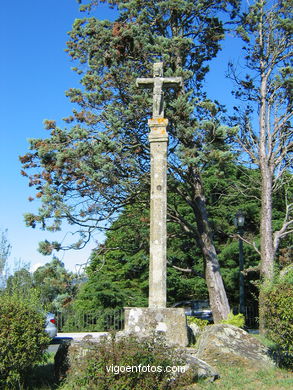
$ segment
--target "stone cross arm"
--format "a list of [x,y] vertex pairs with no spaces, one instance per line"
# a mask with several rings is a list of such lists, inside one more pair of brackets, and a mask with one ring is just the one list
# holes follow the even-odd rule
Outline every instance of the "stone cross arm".
[[[183,81],[182,77],[161,77],[159,78],[158,79],[159,83],[164,87],[178,88],[178,89],[183,87]],[[153,88],[154,86],[154,78],[137,78],[136,81],[136,85],[137,87],[148,88]]]

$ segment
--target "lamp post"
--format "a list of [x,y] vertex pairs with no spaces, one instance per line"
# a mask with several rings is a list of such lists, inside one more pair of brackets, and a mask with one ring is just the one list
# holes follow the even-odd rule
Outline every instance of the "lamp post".
[[240,272],[239,279],[239,312],[243,314],[244,314],[245,308],[244,309],[245,304],[245,300],[244,281],[244,276],[242,272],[244,268],[243,247],[243,242],[241,238],[243,236],[244,230],[245,217],[243,211],[239,210],[236,214],[234,218],[234,224],[236,227],[238,231],[239,235],[239,274]]

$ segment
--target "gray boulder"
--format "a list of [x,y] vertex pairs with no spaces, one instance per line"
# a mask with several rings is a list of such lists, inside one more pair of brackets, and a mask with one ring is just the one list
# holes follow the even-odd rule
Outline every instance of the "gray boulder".
[[196,356],[210,364],[215,364],[218,362],[222,362],[228,364],[239,364],[261,368],[275,366],[269,355],[268,348],[262,344],[253,336],[249,334],[244,330],[234,326],[225,324],[217,324],[206,327],[205,329],[198,339]]
[[195,382],[199,379],[205,379],[211,382],[215,381],[216,379],[220,378],[220,376],[217,370],[209,364],[204,361],[200,359],[196,356],[196,350],[192,348],[187,348],[184,350],[184,354],[186,363],[186,369],[191,371]]

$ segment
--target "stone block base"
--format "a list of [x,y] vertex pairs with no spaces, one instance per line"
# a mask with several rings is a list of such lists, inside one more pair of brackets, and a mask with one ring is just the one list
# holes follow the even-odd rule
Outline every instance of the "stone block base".
[[183,308],[132,308],[128,307],[124,308],[125,312],[125,332],[137,334],[139,336],[148,336],[158,332],[162,334],[166,337],[166,341],[170,344],[176,345],[184,347],[188,345],[187,326],[185,312]]

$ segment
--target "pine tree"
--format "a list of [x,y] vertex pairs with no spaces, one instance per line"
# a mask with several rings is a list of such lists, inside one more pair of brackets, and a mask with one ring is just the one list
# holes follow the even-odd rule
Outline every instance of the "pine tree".
[[[115,22],[100,20],[93,16],[75,21],[68,44],[68,52],[77,65],[75,69],[81,76],[82,87],[70,89],[67,94],[71,101],[79,107],[65,121],[72,124],[70,128],[61,129],[51,120],[45,121],[45,127],[51,131],[48,139],[35,139],[30,141],[32,151],[21,158],[24,168],[23,175],[30,168],[36,168],[36,172],[30,175],[30,184],[37,189],[36,197],[41,199],[42,205],[37,214],[26,214],[26,225],[34,227],[38,224],[49,230],[59,230],[63,219],[79,227],[80,239],[74,246],[80,248],[93,232],[113,222],[119,213],[126,205],[139,201],[140,195],[149,190],[149,153],[147,120],[152,106],[150,94],[137,89],[135,85],[135,78],[151,76],[153,61],[163,61],[165,65],[165,76],[180,76],[184,78],[185,91],[168,91],[165,95],[166,107],[165,114],[169,121],[169,172],[170,185],[192,210],[197,224],[196,229],[192,228],[172,204],[169,208],[169,219],[178,222],[186,232],[194,235],[205,260],[205,272],[211,305],[216,322],[227,317],[229,306],[222,279],[207,212],[201,171],[213,159],[229,160],[230,156],[225,140],[231,135],[229,127],[221,125],[221,107],[207,99],[202,89],[204,78],[208,70],[208,61],[215,57],[220,48],[220,42],[224,35],[224,27],[219,17],[227,11],[233,17],[238,4],[234,0],[217,2],[184,0],[154,1],[132,0],[128,1],[102,1],[118,9],[119,15]],[[42,247],[47,253],[54,249],[60,249],[60,243],[47,243]],[[83,6],[84,11],[90,9],[98,0]]]

